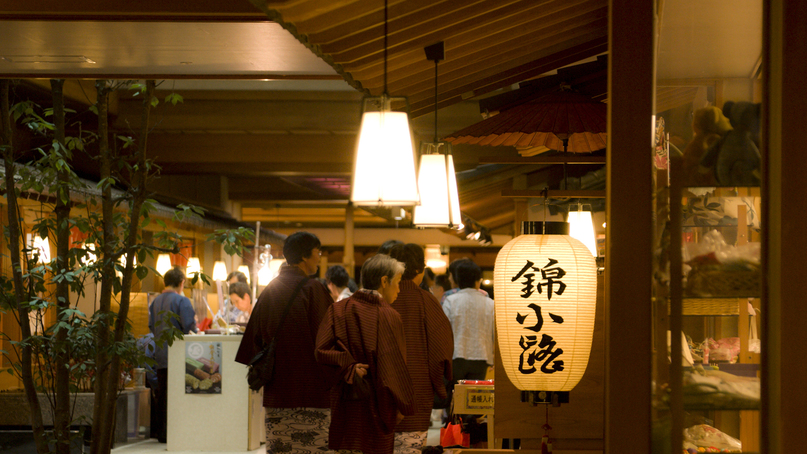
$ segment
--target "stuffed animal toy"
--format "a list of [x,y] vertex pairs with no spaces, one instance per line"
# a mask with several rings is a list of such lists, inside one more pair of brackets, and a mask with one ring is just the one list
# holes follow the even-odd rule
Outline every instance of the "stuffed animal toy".
[[707,168],[714,167],[717,181],[720,185],[731,186],[758,186],[760,182],[760,166],[761,158],[755,140],[758,136],[759,130],[761,105],[747,102],[729,102],[724,103],[723,113],[729,120],[733,129],[724,135],[722,139],[711,146],[701,160],[701,165]]
[[712,106],[698,109],[694,112],[693,126],[694,136],[692,140],[685,148],[683,152],[683,158],[684,186],[713,186],[717,184],[714,174],[714,169],[701,167],[701,160],[709,148],[716,143],[727,133],[732,130],[729,121],[717,107]]

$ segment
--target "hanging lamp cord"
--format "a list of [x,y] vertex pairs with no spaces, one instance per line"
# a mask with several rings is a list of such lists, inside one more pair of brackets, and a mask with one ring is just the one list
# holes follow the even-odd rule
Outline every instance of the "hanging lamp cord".
[[384,7],[384,94],[387,94],[387,75],[388,41],[388,0],[385,0]]
[[437,118],[438,112],[438,64],[439,60],[435,59],[435,85],[434,108],[434,139],[435,145],[438,141],[438,122]]

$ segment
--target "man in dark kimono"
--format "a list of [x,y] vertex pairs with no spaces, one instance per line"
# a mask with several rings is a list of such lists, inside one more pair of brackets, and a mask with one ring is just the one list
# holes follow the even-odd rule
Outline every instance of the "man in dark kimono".
[[430,293],[419,286],[424,276],[425,260],[422,246],[410,243],[393,246],[389,255],[406,265],[400,284],[400,291],[392,307],[402,316],[407,348],[407,366],[412,380],[415,396],[415,415],[405,417],[396,427],[395,446],[395,454],[420,454],[431,422],[431,413],[435,394],[442,399],[447,399],[446,386],[452,379],[453,336],[450,323],[444,313],[438,300]]
[[[266,412],[266,454],[285,452],[321,452],[326,449],[330,416],[328,389],[333,382],[324,373],[328,370],[316,363],[314,352],[317,330],[327,310],[333,302],[328,289],[316,279],[309,279],[309,275],[315,273],[320,259],[320,240],[309,232],[296,232],[286,239],[283,250],[286,264],[281,267],[278,276],[263,290],[253,310],[236,357],[237,362],[246,364],[277,335],[274,380],[263,391],[263,402]],[[298,285],[305,280],[293,302],[282,327],[277,328],[284,310]]]
[[334,303],[329,309],[318,332],[316,357],[320,363],[332,366],[342,379],[331,389],[331,422],[329,436],[329,447],[334,450],[356,450],[366,454],[393,454],[395,426],[404,416],[414,414],[414,398],[412,384],[406,365],[406,347],[401,316],[388,304],[397,298],[399,281],[404,270],[403,264],[386,255],[377,254],[365,262],[361,271],[361,280],[364,287],[347,299]]

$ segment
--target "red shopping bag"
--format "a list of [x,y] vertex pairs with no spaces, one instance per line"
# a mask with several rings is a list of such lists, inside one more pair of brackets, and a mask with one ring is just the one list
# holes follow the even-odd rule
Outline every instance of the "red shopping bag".
[[440,445],[444,447],[454,447],[458,446],[465,447],[470,447],[470,433],[462,433],[462,422],[460,418],[459,424],[455,424],[449,421],[446,426],[440,429]]

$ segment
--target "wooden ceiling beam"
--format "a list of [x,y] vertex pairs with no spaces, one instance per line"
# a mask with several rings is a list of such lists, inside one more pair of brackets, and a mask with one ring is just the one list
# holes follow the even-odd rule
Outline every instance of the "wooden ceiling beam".
[[178,162],[164,162],[158,158],[155,162],[161,166],[161,175],[185,175],[208,174],[223,175],[233,177],[240,175],[263,176],[347,176],[352,174],[353,163],[335,163],[331,162],[313,163],[285,163],[253,162],[231,163],[214,162],[200,163]]
[[535,164],[549,165],[570,164],[606,164],[606,156],[581,156],[573,154],[565,156],[545,156],[541,155],[528,157],[507,155],[484,156],[479,158],[479,164],[510,164],[514,165]]
[[106,0],[86,0],[67,2],[47,0],[28,0],[23,2],[6,2],[3,6],[3,14],[6,20],[80,20],[131,21],[136,20],[147,21],[267,21],[266,16],[247,2],[198,1],[192,2],[167,2],[163,0],[139,0],[135,2],[118,2]]
[[490,184],[502,184],[502,180],[509,180],[516,176],[541,170],[542,167],[537,165],[524,165],[514,167],[506,168],[474,178],[464,179],[458,184],[459,190],[462,193],[480,189],[489,189]]
[[[196,96],[185,99],[183,103],[172,106],[158,106],[153,114],[160,120],[153,129],[156,134],[163,130],[198,131],[210,130],[239,132],[252,131],[268,131],[278,133],[289,131],[307,133],[326,133],[334,131],[353,134],[353,141],[360,127],[361,109],[361,97],[351,93],[350,99],[326,99],[320,100],[305,99],[299,100],[283,99],[271,100],[257,94],[251,99],[244,99],[241,95],[229,100],[225,97],[215,99],[200,99]],[[119,129],[137,128],[140,123],[141,107],[142,100],[129,98],[120,101],[119,114],[113,126]]]
[[149,137],[149,154],[155,156],[159,163],[180,163],[187,164],[226,163],[242,164],[244,171],[248,171],[251,165],[259,163],[282,165],[334,163],[352,163],[356,138],[350,135],[276,134],[163,134],[152,133]]
[[602,190],[550,190],[546,191],[540,190],[515,190],[511,189],[501,191],[501,197],[532,198],[546,197],[553,198],[606,198],[606,191]]

